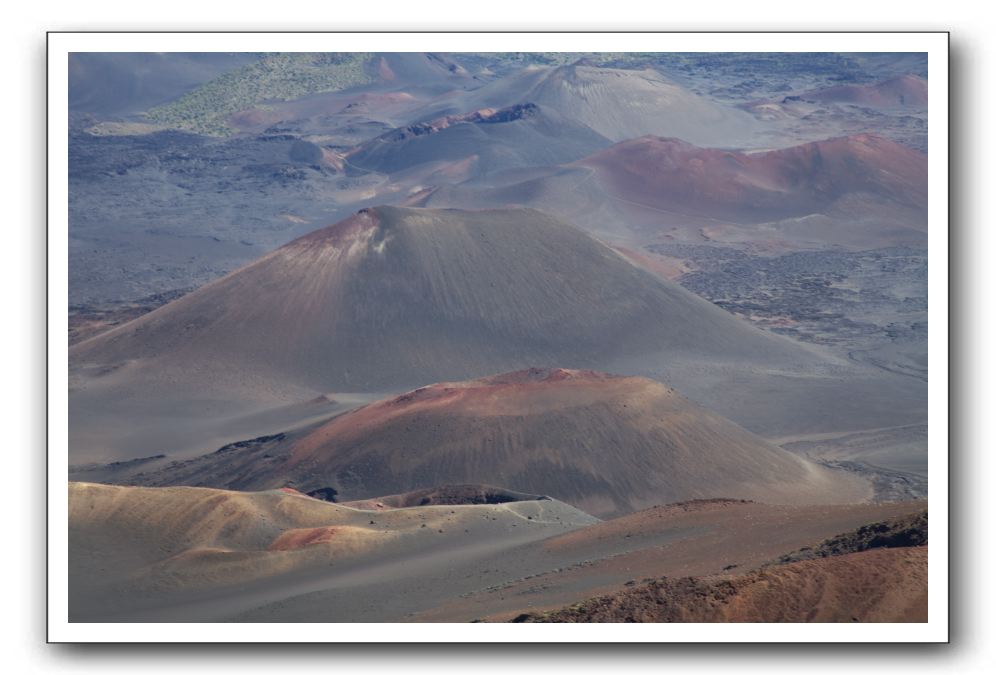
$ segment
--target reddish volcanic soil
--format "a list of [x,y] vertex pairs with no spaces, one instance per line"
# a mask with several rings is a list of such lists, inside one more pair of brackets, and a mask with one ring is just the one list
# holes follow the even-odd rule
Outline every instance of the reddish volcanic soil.
[[[850,532],[868,524],[919,513],[926,507],[924,502],[830,506],[777,506],[742,501],[717,499],[660,506],[606,521],[554,537],[542,543],[543,553],[550,557],[549,571],[465,596],[417,616],[416,620],[439,621],[463,621],[478,618],[508,621],[525,612],[552,611],[603,594],[615,595],[649,579],[743,575],[794,551],[814,546],[841,533]],[[586,561],[572,566],[553,564],[562,560]]]
[[70,613],[72,620],[220,620],[269,603],[335,587],[359,594],[357,599],[320,606],[315,616],[341,621],[361,621],[363,612],[376,612],[380,621],[401,619],[393,584],[403,583],[406,596],[422,594],[418,607],[435,606],[435,598],[452,596],[453,580],[444,574],[447,567],[480,568],[484,559],[597,520],[551,499],[492,504],[428,505],[372,513],[283,491],[251,493],[195,488],[148,488],[69,483]]
[[[668,381],[692,398],[752,429],[773,435],[886,425],[911,398],[885,382],[884,404],[859,391],[868,375],[845,376],[844,363],[827,353],[756,328],[674,283],[640,269],[584,232],[533,209],[470,210],[375,207],[305,236],[216,281],[125,324],[71,346],[73,460],[132,459],[162,452],[191,454],[252,436],[232,436],[224,423],[331,392],[341,401],[353,394],[392,394],[431,383],[459,380],[539,365],[619,371]],[[416,485],[397,485],[371,494],[405,491],[439,484],[433,481]],[[511,482],[468,476],[457,482],[491,482],[517,489]],[[191,422],[201,425],[200,447],[192,447]],[[251,427],[254,436],[294,427]],[[141,419],[142,425],[117,425],[119,419]]]
[[660,579],[641,587],[589,600],[575,606],[524,620],[560,622],[927,622],[927,547],[874,550],[818,560],[786,564],[737,577]]
[[151,466],[131,462],[108,468],[101,480],[128,485],[193,485],[245,490],[266,490],[288,485],[310,494],[319,489],[336,495],[337,501],[374,509],[436,503],[496,503],[549,496],[599,517],[618,515],[663,502],[715,497],[751,499],[779,504],[858,503],[872,498],[872,484],[856,474],[824,467],[775,446],[653,380],[584,370],[534,368],[467,381],[439,383],[366,405],[308,429],[249,440],[191,460]]
[[[785,554],[816,555],[898,543],[916,518],[899,518],[890,531],[882,531],[880,521],[924,513],[925,503],[794,507],[725,500],[672,504],[603,523],[557,500],[543,499],[488,503],[411,505],[372,512],[278,490],[250,493],[186,487],[148,488],[69,483],[71,617],[84,621],[431,621],[510,620],[526,612],[552,611],[596,596],[622,594],[667,575],[661,595],[680,598],[687,588],[712,596],[712,582],[734,582],[739,604],[710,602],[717,620],[797,620],[804,606],[818,609],[807,620],[909,620],[922,609],[923,568],[918,558],[890,563],[889,552],[874,548],[869,555],[817,559],[761,568]],[[455,486],[427,491],[432,498],[479,496],[478,486]],[[669,581],[689,576],[714,578],[673,584]],[[705,611],[706,607],[692,604],[681,611]],[[640,601],[640,611],[652,611],[649,603]],[[490,496],[508,491],[487,487]]]
[[434,384],[370,405],[336,418],[295,445],[293,457],[295,462],[303,461],[314,454],[324,444],[334,439],[339,441],[383,426],[402,416],[414,417],[435,412],[471,417],[493,417],[536,414],[548,409],[582,406],[589,402],[609,397],[634,383],[623,377],[586,370],[577,370],[534,368],[470,381]]
[[[785,149],[748,154],[697,147],[677,139],[648,136],[620,143],[577,163],[595,169],[600,179],[616,197],[676,213],[743,223],[758,223],[830,211],[842,200],[870,196],[911,212],[923,212],[926,207],[927,166],[926,155],[894,142],[867,134],[810,143]],[[925,227],[925,213],[908,225]]]
[[336,534],[338,528],[330,527],[313,528],[290,530],[281,534],[268,548],[268,550],[292,550],[315,544],[328,542],[331,541]]
[[302,490],[331,485],[347,497],[413,490],[428,484],[486,483],[551,496],[599,516],[623,513],[652,504],[692,498],[730,496],[780,503],[860,502],[871,495],[861,479],[805,462],[683,398],[672,389],[649,379],[617,376],[592,371],[536,368],[469,381],[434,384],[339,416],[292,444],[285,472]]
[[864,106],[877,107],[912,106],[925,107],[928,102],[928,81],[914,75],[904,75],[870,85],[843,85],[805,92],[800,96],[804,99],[826,102],[851,103]]
[[279,488],[281,492],[287,493],[287,494],[303,496],[308,496],[293,488],[284,486],[286,487]]

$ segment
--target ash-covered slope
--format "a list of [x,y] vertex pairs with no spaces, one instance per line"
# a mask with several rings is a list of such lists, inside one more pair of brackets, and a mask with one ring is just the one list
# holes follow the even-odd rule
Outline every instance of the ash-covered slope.
[[[155,489],[79,483],[69,483],[69,612],[73,621],[214,620],[235,618],[241,611],[308,592],[332,587],[365,589],[365,596],[354,605],[338,603],[335,620],[351,620],[360,607],[372,604],[394,612],[389,619],[401,620],[393,583],[404,582],[408,592],[425,587],[434,572],[458,564],[481,567],[481,559],[597,522],[593,517],[552,499],[526,500],[497,504],[453,504],[371,512],[329,503],[289,491],[246,493],[184,487]],[[436,583],[433,593],[446,597],[446,579]]]
[[556,67],[530,66],[465,94],[446,97],[424,107],[421,118],[426,119],[484,108],[501,108],[529,101],[546,110],[557,111],[563,118],[585,126],[613,141],[651,134],[678,137],[690,142],[713,147],[750,147],[754,134],[763,126],[743,110],[725,106],[698,95],[668,79],[655,69],[629,70],[593,66],[582,62]]
[[613,142],[648,134],[678,137],[690,142],[706,146],[739,147],[749,145],[753,134],[762,126],[744,111],[713,102],[686,89],[652,69],[630,70],[598,67],[580,62],[553,68],[530,67],[486,85],[461,97],[452,97],[427,109],[425,115],[453,114],[488,107],[504,107],[527,101],[558,112],[565,118],[584,125]]
[[346,413],[305,433],[294,434],[276,443],[218,452],[152,472],[122,474],[113,481],[161,486],[183,484],[254,490],[292,485],[303,492],[332,489],[338,501],[361,500],[380,495],[422,490],[438,485],[478,483],[509,486],[527,493],[549,495],[602,518],[663,502],[714,497],[754,499],[772,503],[840,503],[861,501],[871,497],[870,485],[852,475],[826,469],[768,443],[723,418],[698,406],[657,381],[585,371],[536,368],[470,381],[435,384]]
[[[927,513],[926,509],[860,525],[857,529],[833,536],[814,548],[808,547],[778,557],[743,575],[737,564],[724,568],[724,574],[695,577],[646,579],[649,584],[628,588],[609,595],[589,599],[554,612],[520,614],[513,621],[620,622],[730,621],[781,622],[927,621]],[[598,532],[605,540],[609,531],[633,531],[639,519],[661,522],[664,512],[652,520],[643,512],[558,537],[561,545],[583,540]],[[779,535],[792,527],[791,518],[781,513]],[[698,508],[709,509],[709,503],[679,505],[693,512]],[[766,519],[760,512],[751,516],[752,527]],[[830,526],[827,510],[818,521],[824,527]],[[734,507],[726,525],[737,522]],[[805,517],[795,513],[795,527]],[[768,536],[769,545],[778,535]],[[716,504],[717,512],[726,504]]]
[[627,512],[657,503],[718,496],[763,500],[772,503],[833,503],[863,500],[871,494],[864,481],[823,469],[769,444],[732,423],[696,405],[664,385],[648,379],[560,369],[532,369],[465,382],[435,384],[340,416],[291,444],[286,474],[308,490],[328,481],[344,494],[371,495],[406,491],[444,483],[482,482],[552,496],[600,517]]
[[218,52],[214,53],[181,52],[167,53],[139,52],[74,52],[69,55],[69,113],[91,114],[101,117],[111,117],[139,113],[150,107],[170,100],[228,71],[238,68],[259,58],[258,54],[241,52],[231,53]]
[[[369,394],[396,393],[435,382],[463,380],[542,364],[646,376],[670,383],[692,399],[756,433],[773,436],[895,426],[920,420],[923,388],[907,379],[862,367],[757,328],[678,286],[630,264],[619,254],[578,229],[537,211],[522,209],[471,211],[378,206],[297,240],[227,276],[124,325],[70,348],[71,461],[77,463],[132,459],[160,454],[187,458],[234,441],[301,427],[319,412],[302,404],[330,393],[340,409],[370,401]],[[266,424],[260,415],[275,407],[310,418]]]
[[393,52],[376,53],[368,66],[368,70],[375,75],[380,85],[419,87],[433,90],[450,91],[453,86],[472,86],[476,78],[468,72],[454,55],[439,53]]
[[925,246],[927,223],[927,155],[875,135],[863,134],[814,142],[778,150],[749,153],[703,148],[675,138],[645,136],[624,141],[570,164],[522,174],[508,173],[488,186],[444,186],[424,198],[423,204],[438,207],[471,204],[492,206],[524,205],[539,208],[611,240],[657,241],[661,236],[691,243],[713,242],[791,250],[843,246],[861,250],[889,246]]
[[927,551],[925,546],[849,554],[824,560],[797,562],[737,576],[719,575],[710,577],[660,578],[638,587],[590,599],[556,611],[541,613],[524,613],[515,618],[515,622],[553,622],[586,623],[592,622],[715,623],[745,622],[766,623],[927,622]]
[[825,102],[847,103],[878,108],[901,107],[926,107],[928,102],[928,83],[926,79],[911,74],[907,74],[872,84],[858,85],[842,85],[805,92],[799,96],[805,100],[813,100]]
[[913,215],[910,225],[926,228],[927,176],[927,155],[886,139],[870,135],[857,135],[804,144],[781,150],[748,154],[699,148],[676,139],[646,137],[620,143],[583,160],[580,164],[596,169],[615,194],[686,215],[702,216],[744,223],[759,223],[832,211],[841,201],[867,199]]
[[603,369],[616,360],[665,353],[671,365],[693,360],[719,360],[746,363],[819,362],[819,357],[790,341],[756,329],[675,284],[664,282],[628,263],[614,251],[575,228],[533,210],[470,211],[377,207],[294,241],[250,265],[119,328],[74,346],[69,357],[78,370],[91,366],[122,368],[124,373],[142,370],[150,378],[199,380],[214,387],[253,387],[256,380],[309,387],[319,391],[378,392],[507,371],[539,363]]
[[449,115],[395,129],[364,143],[347,153],[349,167],[392,174],[423,165],[463,161],[469,165],[466,170],[467,176],[476,176],[500,170],[559,164],[576,160],[609,145],[610,141],[587,127],[564,117],[555,111],[542,108],[532,103],[523,103],[499,109],[488,108],[458,115]]
[[575,64],[555,69],[530,93],[531,99],[567,114],[610,139],[617,141],[647,134],[675,136],[691,142],[706,145],[744,144],[758,124],[739,110],[725,107],[701,97],[669,80],[656,71],[648,69],[639,71],[599,68]]

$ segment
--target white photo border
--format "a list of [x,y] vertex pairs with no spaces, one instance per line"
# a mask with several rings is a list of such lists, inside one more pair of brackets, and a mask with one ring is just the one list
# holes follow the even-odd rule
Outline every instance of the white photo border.
[[[949,416],[948,295],[949,233],[948,32],[495,32],[52,32],[48,34],[48,213],[47,389],[48,393],[47,641],[71,643],[341,643],[534,642],[559,643],[669,642],[674,643],[902,643],[949,642]],[[928,622],[908,624],[779,624],[776,632],[767,624],[450,624],[442,634],[436,624],[378,624],[377,632],[360,623],[308,623],[156,623],[153,631],[144,623],[72,623],[68,621],[68,498],[67,493],[68,435],[68,55],[73,52],[222,52],[287,52],[358,51],[413,52],[501,52],[505,51],[628,52],[925,52],[928,56],[930,91],[928,110],[928,286],[929,326],[928,445],[932,541],[928,555]]]

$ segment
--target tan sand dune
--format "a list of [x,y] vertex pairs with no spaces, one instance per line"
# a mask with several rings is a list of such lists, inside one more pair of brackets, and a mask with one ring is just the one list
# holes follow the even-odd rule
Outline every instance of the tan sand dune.
[[71,617],[75,620],[134,619],[156,616],[170,608],[193,603],[188,620],[197,616],[196,604],[218,598],[224,611],[232,602],[252,607],[270,598],[278,598],[309,582],[321,587],[323,577],[425,558],[431,568],[446,560],[477,556],[596,522],[592,517],[551,499],[497,504],[428,506],[372,512],[334,504],[289,491],[247,493],[197,488],[145,488],[69,483]]

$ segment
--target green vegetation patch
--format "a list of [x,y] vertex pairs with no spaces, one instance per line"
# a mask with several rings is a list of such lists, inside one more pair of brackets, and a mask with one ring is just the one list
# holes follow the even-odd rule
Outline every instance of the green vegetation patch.
[[226,122],[232,113],[251,108],[267,101],[287,101],[314,94],[336,91],[367,83],[372,79],[364,67],[372,55],[368,53],[272,53],[262,55],[259,60],[216,78],[178,99],[151,109],[147,113],[148,121],[161,126],[207,135],[226,136],[235,132]]

